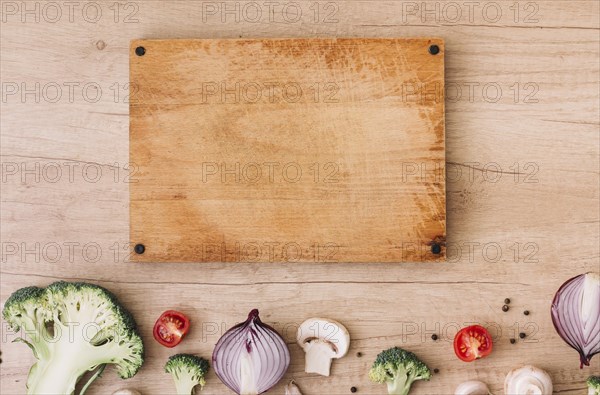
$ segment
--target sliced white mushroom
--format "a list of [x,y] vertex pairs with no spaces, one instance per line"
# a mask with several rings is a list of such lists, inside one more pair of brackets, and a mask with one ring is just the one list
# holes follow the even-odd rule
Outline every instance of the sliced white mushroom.
[[490,395],[489,389],[486,384],[480,381],[472,380],[461,383],[455,390],[455,395]]
[[298,387],[295,383],[294,380],[291,380],[285,387],[285,395],[302,395]]
[[350,337],[346,328],[338,322],[330,319],[318,318],[311,318],[302,323],[298,330],[297,337],[298,344],[302,347],[305,352],[305,372],[319,374],[325,376],[329,376],[332,359],[337,359],[346,355],[349,347]]
[[530,365],[527,365],[520,368],[515,369],[509,372],[505,379],[504,390],[505,394],[516,395],[551,395],[553,391],[553,387],[551,377],[543,370]]
[[119,389],[112,394],[115,395],[140,395],[142,394],[138,391],[134,389]]

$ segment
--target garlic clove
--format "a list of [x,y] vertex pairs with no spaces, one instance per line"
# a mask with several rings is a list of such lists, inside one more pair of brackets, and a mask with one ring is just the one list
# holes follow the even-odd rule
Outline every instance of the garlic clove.
[[111,395],[140,395],[142,394],[138,391],[134,389],[120,389],[116,391]]
[[486,384],[480,381],[473,380],[471,381],[467,381],[462,383],[457,387],[455,391],[455,395],[489,395],[489,389]]
[[298,387],[295,383],[294,380],[291,380],[285,387],[285,395],[302,395]]

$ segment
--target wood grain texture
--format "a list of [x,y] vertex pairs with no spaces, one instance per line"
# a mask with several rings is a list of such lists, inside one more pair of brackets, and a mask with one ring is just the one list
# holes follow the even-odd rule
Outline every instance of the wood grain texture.
[[[431,253],[433,243],[445,243],[445,202],[444,72],[443,41],[438,39],[317,39],[239,40],[134,40],[130,48],[130,162],[136,164],[135,182],[130,184],[130,230],[132,244],[143,243],[146,252],[131,256],[135,262],[282,262],[390,262],[443,260],[444,253]],[[429,47],[436,44],[440,53],[430,54]],[[144,47],[145,55],[138,56],[135,49]]]
[[[124,383],[109,369],[88,393],[106,394],[125,386],[137,388],[147,395],[172,393],[170,378],[161,372],[166,358],[174,352],[194,352],[208,357],[222,330],[243,319],[251,308],[258,307],[264,320],[282,331],[291,348],[292,363],[285,379],[295,378],[305,394],[347,394],[353,385],[363,394],[383,394],[385,388],[369,383],[366,373],[377,352],[394,344],[416,352],[428,364],[441,370],[428,383],[417,383],[412,394],[450,394],[466,378],[486,381],[493,393],[500,394],[507,371],[527,362],[550,372],[557,394],[583,395],[586,377],[600,372],[600,360],[595,357],[590,368],[579,370],[577,355],[555,334],[549,314],[550,302],[559,285],[576,274],[599,269],[599,110],[600,51],[597,1],[536,1],[535,21],[523,22],[534,9],[519,1],[520,17],[515,21],[511,1],[497,1],[503,16],[497,21],[482,16],[484,1],[470,20],[465,7],[458,21],[439,14],[407,16],[398,1],[336,1],[335,23],[313,23],[312,2],[300,2],[305,19],[298,23],[281,22],[281,14],[271,23],[265,10],[261,22],[223,20],[219,13],[203,19],[202,2],[164,1],[138,1],[137,23],[122,23],[132,10],[122,8],[117,24],[108,3],[101,2],[104,17],[96,23],[85,22],[79,13],[70,23],[66,7],[61,21],[52,23],[11,14],[0,25],[0,60],[3,94],[11,81],[19,85],[19,91],[0,100],[2,179],[0,222],[2,245],[0,301],[4,302],[13,291],[27,285],[45,285],[58,279],[93,281],[111,289],[135,315],[147,346],[147,363],[137,376]],[[129,148],[128,93],[130,41],[139,38],[240,38],[306,37],[440,37],[444,39],[446,72],[447,263],[397,264],[331,263],[216,263],[171,265],[129,263]],[[291,328],[311,316],[328,316],[345,324],[353,339],[348,357],[335,362],[329,379],[304,374],[302,354],[294,344]],[[457,326],[473,322],[485,324],[497,334],[493,355],[476,363],[464,364],[454,357],[450,341]],[[22,394],[32,357],[25,345],[15,343],[2,325],[0,394]],[[155,344],[150,331],[160,312],[173,307],[188,313],[194,322],[188,338],[174,351]],[[61,100],[54,102],[20,94],[22,82],[32,91],[37,83],[63,85]],[[211,372],[204,394],[230,394]],[[96,83],[103,91],[96,102],[92,84],[85,99],[81,90],[87,83]],[[523,329],[529,338],[511,346],[509,339]],[[80,83],[70,102],[66,82]],[[51,164],[61,164],[62,176],[54,181]],[[24,165],[34,173],[12,172],[11,164]],[[454,2],[425,1],[431,10]],[[511,297],[511,310],[504,314],[501,309],[505,297]],[[332,10],[320,2],[320,21]],[[36,180],[36,164],[50,172]],[[72,163],[75,169],[71,180],[65,163]],[[495,97],[494,84],[503,89],[499,99]],[[430,340],[433,331],[441,336],[437,343]],[[60,258],[50,249],[59,244]],[[281,384],[272,393],[283,394]],[[93,177],[98,166],[103,176]]]

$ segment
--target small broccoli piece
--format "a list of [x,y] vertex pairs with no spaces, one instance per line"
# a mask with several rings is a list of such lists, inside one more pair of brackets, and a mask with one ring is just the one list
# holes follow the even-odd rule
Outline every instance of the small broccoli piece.
[[[27,382],[28,394],[73,394],[78,380],[88,371],[101,370],[107,364],[115,364],[118,374],[123,378],[129,378],[136,374],[143,362],[143,344],[132,316],[122,307],[112,293],[101,287],[86,283],[56,282],[45,288],[28,287],[17,290],[7,299],[3,311],[3,317],[15,331],[22,330],[27,334],[27,339],[20,338],[16,339],[24,342],[32,349],[37,360],[30,370]],[[91,381],[100,376],[96,374]]]
[[187,395],[194,394],[194,387],[200,385],[201,389],[205,386],[205,376],[209,369],[209,362],[203,358],[189,354],[177,354],[170,357],[165,366],[165,371],[173,376],[175,383],[177,395]]
[[590,376],[587,380],[586,382],[588,386],[588,395],[600,395],[600,376]]
[[429,368],[413,353],[397,347],[393,347],[380,353],[377,357],[372,367],[369,372],[369,376],[372,381],[378,383],[386,383],[388,388],[388,394],[393,395],[407,395],[414,381],[421,380],[429,380],[431,376]]

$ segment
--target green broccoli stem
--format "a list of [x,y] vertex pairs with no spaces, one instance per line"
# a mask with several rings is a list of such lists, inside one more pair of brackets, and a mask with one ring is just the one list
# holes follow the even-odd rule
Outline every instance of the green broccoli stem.
[[[67,327],[55,321],[55,330],[60,334],[54,342],[50,344],[50,359],[39,359],[34,366],[33,376],[28,382],[28,394],[54,394],[69,395],[74,393],[77,382],[85,373],[104,364],[110,363],[112,359],[120,357],[122,351],[126,353],[117,342],[111,342],[98,346],[94,346],[84,339],[80,331],[72,331]],[[92,382],[100,375],[94,375]]]
[[392,381],[387,381],[388,394],[393,395],[407,395],[409,392],[412,384],[414,380],[399,372]]
[[185,377],[180,377],[180,379],[179,380],[175,380],[176,394],[179,395],[187,395],[194,394],[194,388],[197,384],[197,382],[194,382],[190,377],[184,376]]
[[48,361],[38,361],[36,369],[37,371],[34,380],[28,383],[27,393],[36,395],[47,394],[60,394],[69,395],[73,393],[78,379],[86,370],[79,369],[72,367],[74,361],[67,359],[63,359],[59,355]]
[[108,364],[102,364],[101,366],[96,369],[95,373],[91,376],[83,386],[80,392],[79,391],[79,395],[84,395],[89,387],[97,378],[101,377],[102,374],[107,365]]

